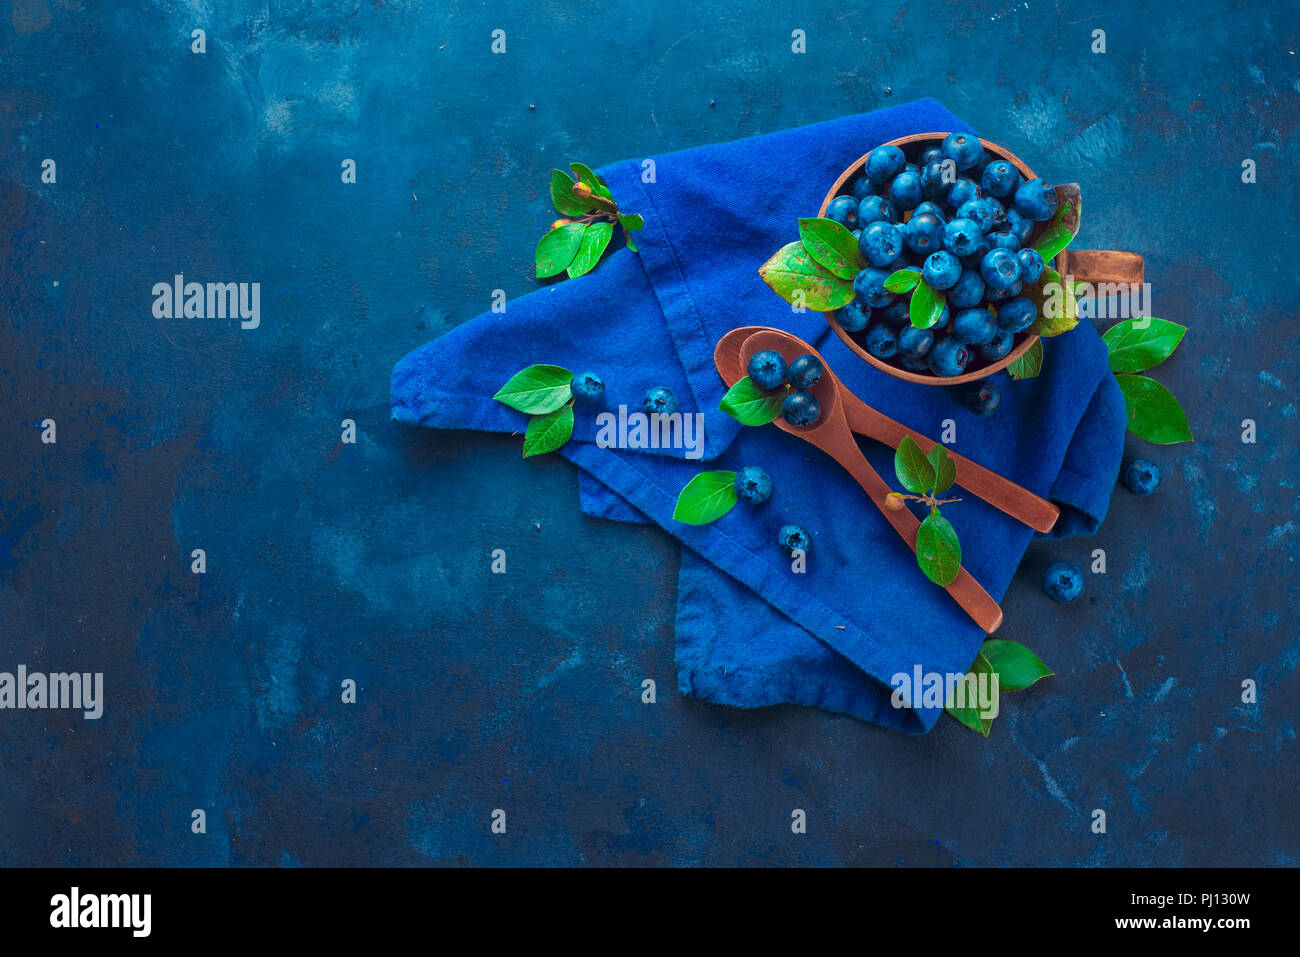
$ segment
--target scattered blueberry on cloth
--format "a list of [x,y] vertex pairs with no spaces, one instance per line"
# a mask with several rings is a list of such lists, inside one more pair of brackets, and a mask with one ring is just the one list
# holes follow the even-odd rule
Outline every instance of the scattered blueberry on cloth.
[[[645,217],[637,254],[619,247],[589,273],[512,300],[507,314],[485,313],[404,357],[393,370],[392,403],[396,421],[428,427],[523,433],[526,417],[491,398],[500,385],[525,365],[547,363],[599,373],[605,384],[604,409],[637,411],[648,388],[671,388],[683,413],[704,413],[704,460],[687,459],[685,450],[618,450],[595,445],[597,404],[578,407],[573,439],[559,452],[580,467],[580,506],[590,516],[659,525],[683,543],[676,623],[676,661],[681,692],[713,702],[748,708],[795,702],[918,733],[932,728],[942,708],[893,708],[891,676],[912,672],[964,673],[985,637],[946,592],[924,579],[911,552],[848,474],[817,449],[773,427],[745,428],[717,408],[726,389],[712,362],[713,345],[730,329],[746,324],[783,328],[814,344],[848,387],[882,412],[936,438],[945,418],[956,422],[956,449],[1063,507],[1054,536],[1094,533],[1104,517],[1120,466],[1126,422],[1124,406],[1099,336],[1089,323],[1046,342],[1043,372],[1035,379],[1013,383],[1000,372],[1001,404],[994,415],[979,417],[963,405],[957,389],[906,383],[875,370],[847,350],[816,311],[797,315],[758,278],[757,268],[797,234],[797,217],[815,215],[829,186],[851,162],[880,143],[911,133],[970,130],[934,100],[924,99],[877,112],[657,157],[655,183],[643,183],[640,159],[613,164],[600,170],[622,207]],[[965,493],[962,502],[944,509],[961,534],[964,565],[996,599],[1003,595],[1034,531]],[[772,497],[758,507],[740,503],[712,525],[688,526],[671,518],[677,494],[699,471],[761,466],[772,478]],[[782,525],[801,525],[811,536],[806,573],[796,574],[775,541]],[[893,486],[892,449],[862,439],[867,458]],[[1011,620],[999,636],[1018,638]]]

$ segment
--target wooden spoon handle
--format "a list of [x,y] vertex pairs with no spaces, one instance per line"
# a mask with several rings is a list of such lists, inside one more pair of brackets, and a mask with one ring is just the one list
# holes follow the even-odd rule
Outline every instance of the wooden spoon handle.
[[[971,460],[950,450],[949,454],[957,467],[957,484],[1010,516],[1040,532],[1050,532],[1059,517],[1059,508],[1052,503]],[[843,388],[845,413],[851,428],[855,431],[896,448],[904,436],[910,436],[927,454],[938,443],[895,421],[867,405]]]
[[[915,552],[920,521],[906,508],[895,511],[885,507],[885,497],[891,490],[867,461],[850,436],[846,433],[851,450],[838,441],[830,448],[823,447],[858,483],[868,496],[911,549]],[[945,589],[965,612],[988,634],[995,632],[1002,622],[1003,614],[998,604],[963,567],[954,581]]]
[[1075,281],[1096,284],[1105,283],[1142,284],[1144,280],[1144,261],[1141,256],[1133,253],[1107,250],[1078,250],[1070,249],[1062,253],[1062,273],[1073,275]]

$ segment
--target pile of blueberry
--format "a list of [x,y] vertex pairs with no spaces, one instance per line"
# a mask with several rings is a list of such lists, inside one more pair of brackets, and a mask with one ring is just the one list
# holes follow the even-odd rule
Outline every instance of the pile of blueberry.
[[[991,158],[975,135],[951,132],[940,144],[914,144],[911,160],[897,145],[883,145],[869,152],[862,173],[851,181],[851,193],[833,198],[825,215],[853,232],[867,265],[854,279],[855,300],[835,313],[839,324],[877,358],[911,371],[946,377],[960,375],[974,362],[992,363],[1006,356],[1038,315],[1034,302],[1020,295],[1024,285],[1038,282],[1046,264],[1028,243],[1036,225],[1054,217],[1058,202],[1055,190],[1041,179],[1024,180],[1012,162]],[[909,321],[909,297],[886,291],[883,281],[900,269],[917,269],[926,284],[947,297],[940,323],[929,329],[914,328]]]
[[798,356],[787,365],[783,356],[774,350],[762,350],[754,354],[748,363],[747,372],[752,382],[760,389],[769,392],[790,385],[790,390],[783,400],[781,412],[784,419],[791,425],[805,427],[815,424],[821,417],[820,403],[811,391],[821,380],[823,369],[821,361],[810,353]]

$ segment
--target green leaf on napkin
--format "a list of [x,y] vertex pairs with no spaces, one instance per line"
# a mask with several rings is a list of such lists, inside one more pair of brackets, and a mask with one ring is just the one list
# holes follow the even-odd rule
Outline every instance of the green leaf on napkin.
[[551,230],[542,237],[537,246],[535,256],[537,278],[548,278],[558,275],[566,270],[577,254],[587,227],[585,223],[570,223]]
[[895,461],[895,470],[899,481],[906,490],[919,495],[926,493],[934,486],[936,479],[935,468],[926,455],[911,437],[905,435],[896,448]]
[[634,231],[643,229],[644,225],[644,218],[638,214],[619,214],[619,223],[628,231]]
[[576,278],[590,271],[598,262],[612,238],[613,232],[613,223],[602,221],[590,224],[584,233],[578,250],[567,270],[569,278]]
[[1124,398],[1128,419],[1128,429],[1139,437],[1155,444],[1172,444],[1194,441],[1185,413],[1175,397],[1160,383],[1148,377],[1128,374],[1117,374],[1116,379]]
[[574,181],[569,175],[558,169],[553,169],[550,187],[550,194],[553,206],[563,216],[579,216],[591,210],[593,206],[589,201],[575,196],[572,191]]
[[1180,343],[1187,329],[1183,326],[1160,318],[1134,318],[1119,322],[1106,331],[1102,337],[1107,347],[1110,369],[1117,373],[1135,373],[1147,370],[1159,364],[1171,355]]
[[925,517],[918,530],[916,552],[919,566],[929,579],[942,587],[951,584],[960,572],[961,560],[961,551],[955,530],[950,522],[935,510]]
[[785,246],[769,259],[759,270],[759,277],[787,302],[819,311],[832,311],[849,304],[854,295],[852,282],[836,275],[816,261],[799,240]]
[[1041,340],[1036,340],[1027,352],[1007,366],[1007,370],[1013,380],[1021,380],[1035,377],[1040,373],[1043,362],[1043,348]]
[[734,485],[736,475],[734,471],[719,470],[701,473],[695,476],[680,492],[674,508],[673,519],[692,525],[703,525],[711,523],[726,514],[737,502]]
[[747,375],[735,383],[724,396],[720,404],[719,408],[746,426],[761,426],[774,421],[781,413],[781,407],[788,390],[784,388],[767,392],[760,390]]
[[848,229],[834,220],[822,218],[801,218],[798,222],[802,242],[809,255],[822,266],[841,279],[852,280],[865,265],[860,254],[857,241]]
[[526,430],[523,448],[523,458],[555,451],[564,445],[572,435],[574,422],[573,406],[570,402],[560,408],[544,415],[537,415],[531,418]]
[[1000,690],[1015,691],[1029,687],[1042,678],[1053,675],[1036,654],[1018,642],[1001,639],[989,639],[984,642],[980,652],[998,674]]
[[504,404],[527,414],[546,414],[557,410],[570,399],[573,373],[566,369],[552,365],[530,365],[510,378],[493,397]]

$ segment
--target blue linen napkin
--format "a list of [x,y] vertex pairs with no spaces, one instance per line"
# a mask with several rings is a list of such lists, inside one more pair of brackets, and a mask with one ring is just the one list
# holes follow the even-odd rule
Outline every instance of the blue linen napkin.
[[[846,386],[879,410],[936,439],[949,419],[957,432],[951,447],[1062,506],[1055,536],[1093,533],[1104,517],[1122,456],[1126,412],[1098,333],[1087,323],[1045,344],[1044,370],[1038,378],[1014,383],[1001,373],[1002,405],[989,417],[974,416],[957,401],[954,389],[906,383],[873,369],[848,351],[817,312],[796,313],[760,281],[756,270],[774,251],[797,237],[797,217],[815,215],[827,188],[852,161],[881,142],[915,132],[971,130],[934,100],[926,99],[869,114],[655,157],[653,182],[644,182],[642,161],[619,162],[600,170],[623,209],[645,216],[636,254],[620,246],[584,277],[551,285],[510,303],[507,314],[483,314],[409,354],[393,369],[393,418],[421,426],[523,433],[527,417],[490,398],[499,386],[526,364],[547,363],[600,373],[607,384],[605,410],[637,410],[647,388],[666,385],[678,396],[682,412],[704,413],[703,459],[689,460],[686,449],[644,450],[602,448],[595,444],[597,408],[578,406],[573,438],[560,452],[580,468],[580,505],[587,514],[620,521],[655,523],[683,542],[675,636],[679,686],[684,694],[744,708],[796,702],[913,732],[928,731],[943,709],[892,706],[891,678],[914,671],[960,674],[970,666],[984,636],[949,596],[919,573],[914,556],[852,479],[823,453],[774,427],[745,428],[717,409],[725,389],[711,359],[715,342],[734,326],[765,325],[786,329],[815,345]],[[964,500],[944,509],[962,538],[964,567],[1000,600],[1034,532],[978,499],[955,490]],[[739,505],[711,526],[686,526],[671,518],[678,491],[699,471],[752,465],[771,473],[776,491],[762,507]],[[812,536],[805,573],[796,573],[774,540],[785,523],[800,523]],[[859,444],[881,476],[893,485],[892,450],[864,439]],[[999,636],[1016,637],[1014,622],[1006,622]]]

